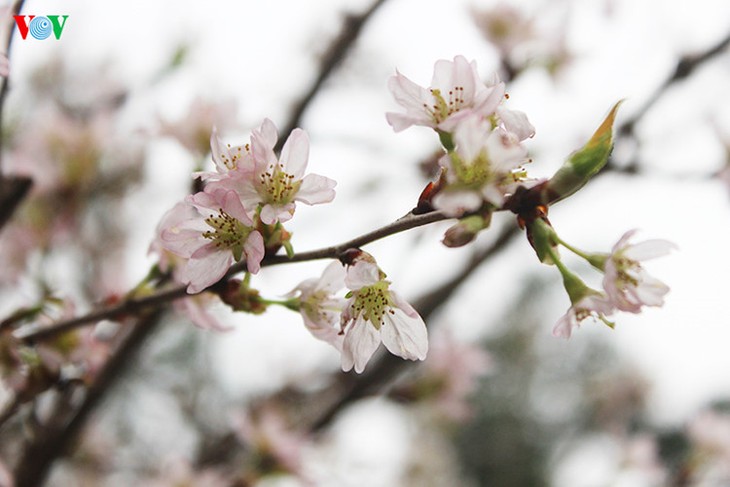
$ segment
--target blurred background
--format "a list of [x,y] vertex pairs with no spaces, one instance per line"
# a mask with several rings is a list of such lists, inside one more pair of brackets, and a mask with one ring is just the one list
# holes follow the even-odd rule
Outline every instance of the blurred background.
[[[626,230],[640,228],[639,239],[664,238],[676,243],[678,252],[647,264],[648,271],[672,287],[664,307],[616,317],[617,329],[587,322],[567,341],[551,337],[552,326],[570,305],[556,269],[540,264],[510,215],[500,213],[470,246],[450,250],[440,243],[448,221],[401,233],[367,246],[396,289],[422,312],[430,329],[431,351],[426,362],[415,364],[383,357],[371,362],[362,377],[340,372],[337,350],[313,338],[292,311],[272,308],[262,316],[234,313],[210,296],[212,314],[232,331],[218,332],[195,327],[196,306],[180,301],[165,311],[107,320],[34,348],[40,369],[26,361],[22,379],[4,369],[4,416],[0,431],[0,485],[39,485],[47,468],[46,485],[485,486],[593,486],[730,485],[730,321],[727,314],[730,226],[730,5],[727,1],[573,0],[518,1],[454,0],[170,2],[98,2],[38,0],[23,3],[23,15],[70,15],[60,40],[13,37],[2,129],[2,175],[32,177],[33,187],[0,232],[0,320],[26,309],[30,326],[79,315],[120,300],[145,277],[158,258],[147,251],[161,216],[194,188],[191,171],[212,168],[208,143],[213,124],[231,145],[242,144],[266,116],[275,121],[284,139],[293,122],[311,137],[309,171],[338,180],[332,204],[300,208],[288,227],[297,252],[339,243],[391,222],[410,211],[434,171],[439,142],[431,130],[415,127],[396,135],[385,120],[385,111],[400,111],[386,85],[395,70],[428,87],[435,61],[461,55],[475,61],[485,81],[496,73],[507,83],[508,107],[526,112],[537,132],[528,142],[532,177],[549,177],[571,152],[582,146],[618,99],[626,99],[618,114],[616,147],[608,165],[584,190],[551,209],[550,220],[562,238],[587,251],[608,251]],[[326,261],[265,268],[251,283],[266,297],[282,297],[304,279],[320,276]],[[578,259],[566,263],[597,287],[601,277]]]

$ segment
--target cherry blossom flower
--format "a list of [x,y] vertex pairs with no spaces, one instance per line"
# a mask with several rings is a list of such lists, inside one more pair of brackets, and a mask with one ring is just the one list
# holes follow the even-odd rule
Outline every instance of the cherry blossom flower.
[[339,350],[342,350],[343,337],[336,326],[339,321],[344,304],[344,300],[333,295],[344,287],[345,270],[340,262],[334,261],[324,270],[320,278],[305,280],[295,288],[292,294],[299,294],[300,311],[307,329],[317,338],[331,344]]
[[452,216],[459,216],[465,212],[477,210],[485,201],[497,207],[501,206],[507,193],[511,192],[518,178],[516,171],[526,160],[527,152],[516,136],[500,127],[492,130],[489,122],[479,117],[472,116],[465,119],[454,129],[455,150],[443,156],[439,162],[446,170],[445,174],[447,185],[433,199],[434,206]]
[[354,368],[357,373],[361,373],[381,341],[392,354],[411,360],[424,360],[428,350],[427,330],[422,319],[412,307],[396,293],[389,289],[390,283],[371,257],[365,253],[346,269],[345,285],[352,291],[348,294],[349,300],[341,317],[341,327],[344,338],[341,361],[343,371],[348,371]]
[[[261,221],[266,225],[289,220],[293,215],[297,201],[310,205],[329,202],[334,199],[336,182],[326,177],[314,174],[304,176],[309,154],[309,140],[305,131],[296,128],[286,141],[278,159],[274,150],[278,138],[276,126],[267,118],[258,130],[254,131],[251,138],[251,154],[254,165],[252,175],[245,171],[239,177],[235,175],[220,182],[225,187],[236,191],[252,217],[259,207]],[[236,147],[235,153],[227,154],[222,150],[220,160],[227,166],[238,163],[232,159],[238,157],[239,151]]]
[[199,177],[205,181],[217,181],[229,177],[243,178],[244,179],[253,177],[253,159],[250,148],[250,144],[238,146],[232,146],[223,142],[218,134],[217,128],[214,125],[210,138],[210,144],[212,157],[216,172],[204,171],[193,173],[193,177]]
[[614,246],[611,254],[607,259],[605,263],[603,286],[613,306],[620,310],[638,314],[643,306],[662,306],[669,289],[667,285],[648,274],[641,266],[640,262],[665,255],[677,247],[669,241],[658,239],[650,240],[635,244],[628,244],[629,239],[636,233],[636,229],[626,232]]
[[558,321],[554,327],[552,332],[553,336],[567,339],[571,336],[573,329],[577,328],[581,322],[588,318],[596,320],[600,320],[612,327],[614,325],[607,320],[607,316],[613,314],[614,310],[612,304],[607,297],[600,293],[594,291],[587,293],[570,307],[568,311]]
[[178,300],[173,303],[176,310],[186,315],[192,322],[196,326],[205,330],[211,330],[221,332],[226,332],[232,330],[233,326],[225,325],[210,311],[211,302],[219,301],[217,294],[204,292]]
[[435,64],[433,77],[430,88],[423,88],[398,72],[389,79],[388,86],[397,102],[406,109],[406,114],[389,112],[385,118],[397,133],[413,125],[427,126],[442,131],[450,132],[462,116],[469,113],[476,113],[486,118],[494,113],[504,96],[505,85],[497,80],[489,86],[480,80],[474,60],[470,63],[462,56],[456,56],[453,61],[439,60]]
[[186,260],[179,276],[182,282],[188,283],[188,293],[197,293],[221,279],[234,261],[246,260],[248,272],[257,273],[264,255],[264,247],[262,235],[252,228],[253,223],[235,191],[210,186],[204,191],[187,197],[184,203],[177,205],[163,217],[159,239],[162,247]]

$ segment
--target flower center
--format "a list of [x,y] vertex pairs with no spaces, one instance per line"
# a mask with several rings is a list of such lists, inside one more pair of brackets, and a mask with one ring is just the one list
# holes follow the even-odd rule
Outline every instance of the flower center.
[[301,181],[295,181],[295,176],[286,172],[282,164],[269,164],[268,170],[259,175],[260,187],[264,190],[259,192],[268,204],[285,204],[291,202],[301,185]]
[[[237,170],[238,162],[243,156],[242,147],[237,147],[235,152],[231,152],[231,145],[227,143],[228,154],[224,153],[220,154],[221,160],[227,169],[232,170]],[[246,153],[250,152],[249,144],[246,144],[243,148],[245,149]]]
[[466,161],[455,152],[450,155],[454,172],[458,185],[471,189],[479,189],[490,182],[494,177],[489,158],[485,150],[482,150],[474,160],[470,161]]
[[222,208],[218,208],[219,213],[217,216],[212,214],[205,219],[205,223],[210,226],[213,230],[203,232],[202,236],[207,239],[212,240],[216,248],[220,250],[225,249],[230,249],[236,261],[240,260],[243,253],[243,246],[249,235],[251,229],[235,218],[226,213]]
[[454,113],[458,112],[465,104],[464,95],[464,86],[456,86],[448,92],[448,102],[444,97],[439,89],[431,89],[430,91],[434,99],[434,103],[431,107],[424,103],[424,107],[436,123],[440,123]]
[[618,281],[622,284],[624,289],[628,287],[638,287],[640,283],[638,278],[631,271],[638,271],[641,267],[638,261],[636,261],[623,257],[614,257],[614,261],[617,272]]
[[386,312],[394,314],[392,298],[388,290],[389,283],[386,281],[380,281],[372,285],[363,287],[356,292],[355,300],[352,306],[354,316],[361,315],[377,329],[379,330],[383,323],[383,317]]

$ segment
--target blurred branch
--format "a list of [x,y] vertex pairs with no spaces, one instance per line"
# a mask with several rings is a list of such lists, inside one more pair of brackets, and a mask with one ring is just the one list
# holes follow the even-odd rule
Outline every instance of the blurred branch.
[[[673,85],[687,78],[703,65],[725,51],[730,45],[730,32],[722,40],[705,50],[697,54],[684,56],[678,61],[673,73],[668,77],[646,101],[643,106],[617,128],[617,137],[636,139],[635,127],[646,114],[667,91]],[[617,166],[611,158],[602,172],[612,171],[633,174],[638,172],[638,161],[634,160],[624,166]]]
[[[145,310],[159,307],[176,299],[191,296],[186,291],[187,286],[182,285],[142,297],[131,297],[116,305],[100,309],[72,319],[57,322],[46,327],[19,334],[20,338],[29,342],[41,340],[56,336],[61,333],[105,319],[113,319],[125,315],[133,315]],[[275,255],[264,259],[261,263],[262,267],[274,265],[324,259],[337,259],[345,250],[355,247],[359,247],[391,235],[432,223],[448,219],[442,212],[435,211],[420,215],[414,215],[410,213],[390,224],[340,244],[316,250],[296,254],[291,258],[281,255]],[[245,271],[245,262],[240,262],[231,267],[223,279]],[[217,286],[213,285],[210,289]]]
[[77,440],[90,415],[102,401],[109,390],[123,374],[149,336],[157,329],[162,315],[161,310],[157,310],[140,318],[110,357],[92,385],[86,390],[83,398],[78,406],[74,405],[75,394],[66,394],[67,397],[60,398],[50,415],[50,419],[23,449],[22,455],[15,469],[16,487],[36,487],[42,485],[54,461],[68,452]]
[[322,87],[324,83],[349,52],[358,38],[363,27],[379,7],[383,4],[386,0],[376,0],[366,11],[358,15],[346,14],[339,34],[332,42],[320,62],[319,73],[307,92],[294,104],[289,121],[283,129],[275,150],[281,150],[283,143],[291,132],[300,125],[304,113]]
[[32,181],[30,178],[18,176],[16,177],[5,177],[0,174],[0,229],[7,223],[17,207],[22,201],[32,186]]

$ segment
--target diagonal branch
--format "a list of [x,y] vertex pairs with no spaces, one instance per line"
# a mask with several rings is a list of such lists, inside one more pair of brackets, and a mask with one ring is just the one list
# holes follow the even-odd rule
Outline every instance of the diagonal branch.
[[[186,286],[183,285],[160,291],[148,296],[129,298],[116,305],[100,309],[72,319],[57,322],[46,327],[19,334],[22,339],[30,342],[50,338],[64,332],[105,319],[112,319],[127,315],[133,315],[145,310],[157,308],[170,302],[191,295],[186,292]],[[346,249],[363,246],[388,236],[421,226],[448,219],[442,212],[436,211],[420,215],[414,215],[410,213],[390,224],[340,244],[324,248],[296,254],[291,258],[280,255],[271,256],[262,261],[261,266],[267,266],[323,259],[337,259]],[[241,272],[245,271],[245,262],[241,262],[231,267],[224,279]]]
[[289,121],[282,131],[282,137],[280,137],[275,150],[279,150],[288,136],[296,127],[300,126],[303,115],[326,81],[350,51],[358,38],[363,27],[385,0],[376,0],[366,11],[358,15],[346,15],[339,34],[334,40],[320,61],[319,74],[305,94],[294,104]]

